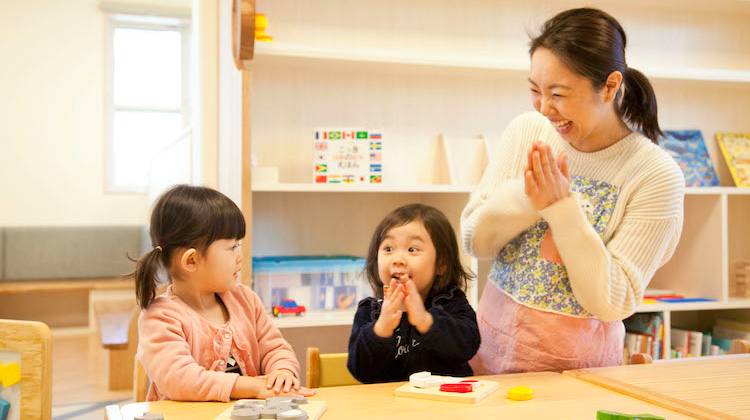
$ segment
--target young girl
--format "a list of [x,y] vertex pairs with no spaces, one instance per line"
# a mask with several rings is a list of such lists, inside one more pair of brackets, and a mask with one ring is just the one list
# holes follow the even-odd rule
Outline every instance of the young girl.
[[[283,393],[311,394],[299,384],[299,364],[291,348],[271,322],[258,296],[247,287],[237,282],[241,266],[240,240],[246,234],[243,214],[231,200],[219,192],[208,188],[180,185],[164,193],[158,200],[151,215],[150,232],[153,249],[138,260],[134,273],[137,299],[143,311],[139,320],[139,341],[138,356],[151,382],[147,400],[226,401],[239,398],[262,398]],[[163,267],[171,283],[164,294],[156,297],[157,273]]]
[[656,143],[660,132],[655,94],[649,82],[641,73],[627,66],[625,59],[626,35],[618,21],[601,10],[584,8],[564,11],[543,24],[542,33],[531,41],[530,92],[535,111],[519,116],[506,129],[493,160],[462,215],[462,233],[466,248],[475,256],[495,259],[479,304],[478,319],[483,343],[471,365],[477,374],[570,369],[621,364],[624,328],[620,321],[633,313],[655,271],[671,257],[679,240],[683,218],[684,179],[678,166]]
[[407,380],[410,374],[421,371],[454,376],[468,376],[473,373],[467,362],[477,351],[480,341],[475,312],[469,304],[464,293],[470,276],[461,265],[454,231],[446,217],[438,209],[420,204],[412,204],[396,209],[382,220],[372,236],[367,257],[366,274],[376,296],[360,301],[355,317],[349,342],[348,368],[354,377],[364,383]]

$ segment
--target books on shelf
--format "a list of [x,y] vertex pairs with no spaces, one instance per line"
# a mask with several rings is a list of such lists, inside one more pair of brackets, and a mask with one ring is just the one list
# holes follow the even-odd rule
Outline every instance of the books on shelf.
[[626,329],[625,344],[625,349],[626,357],[635,353],[645,353],[650,355],[654,361],[663,358],[664,328],[664,323],[661,313],[637,313],[623,321]]
[[731,350],[732,340],[738,339],[750,340],[750,323],[740,321],[725,319],[718,319],[711,330],[703,331],[697,331],[686,329],[672,327],[670,335],[671,341],[671,358],[694,357],[725,354]]
[[750,133],[716,133],[716,139],[736,186],[741,187],[750,187]]
[[317,184],[382,184],[384,171],[383,152],[383,136],[382,131],[373,131],[363,128],[320,128],[314,131],[314,143],[313,182]]
[[659,139],[659,145],[670,154],[682,170],[688,187],[705,186],[719,186],[719,180],[709,155],[702,135],[700,130],[664,130],[664,136]]
[[[705,333],[698,331],[687,330],[673,327],[670,334],[672,351],[672,358],[693,357],[698,357],[712,354],[711,344],[712,340],[710,333]],[[718,355],[718,347],[713,350]]]

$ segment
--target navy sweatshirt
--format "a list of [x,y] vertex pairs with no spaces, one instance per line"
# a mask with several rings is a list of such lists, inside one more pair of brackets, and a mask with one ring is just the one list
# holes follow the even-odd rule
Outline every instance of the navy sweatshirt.
[[408,315],[404,313],[392,336],[388,338],[381,338],[374,333],[373,327],[380,314],[382,301],[371,297],[360,300],[353,324],[349,344],[348,369],[355,378],[364,383],[370,383],[408,380],[410,374],[422,371],[428,371],[434,374],[456,376],[469,376],[473,374],[468,362],[476,353],[480,344],[480,339],[475,312],[468,302],[464,293],[456,286],[445,292],[426,299],[426,308],[433,317],[433,325],[424,335],[420,334],[415,327],[408,322]]

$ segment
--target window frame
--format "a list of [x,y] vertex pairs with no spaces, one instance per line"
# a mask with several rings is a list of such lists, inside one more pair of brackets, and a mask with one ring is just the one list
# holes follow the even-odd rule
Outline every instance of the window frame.
[[[180,16],[147,15],[115,13],[106,13],[105,17],[104,56],[104,140],[104,182],[103,189],[105,194],[131,194],[144,195],[148,193],[149,186],[115,184],[114,175],[116,158],[114,154],[114,119],[116,111],[157,112],[180,113],[182,120],[181,133],[191,125],[191,43],[191,20]],[[114,101],[114,31],[121,28],[128,29],[159,30],[176,31],[181,33],[181,103],[179,108],[171,108],[140,106],[126,106],[116,107]]]

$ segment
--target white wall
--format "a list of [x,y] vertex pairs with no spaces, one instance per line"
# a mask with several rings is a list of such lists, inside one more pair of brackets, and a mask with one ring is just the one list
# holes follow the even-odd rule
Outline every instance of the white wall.
[[[104,158],[103,117],[104,19],[98,0],[1,0],[0,5],[0,226],[53,225],[129,225],[145,223],[148,210],[146,195],[104,193]],[[130,0],[118,4],[156,5],[161,8],[190,8],[191,0],[146,0],[138,2]]]

